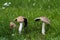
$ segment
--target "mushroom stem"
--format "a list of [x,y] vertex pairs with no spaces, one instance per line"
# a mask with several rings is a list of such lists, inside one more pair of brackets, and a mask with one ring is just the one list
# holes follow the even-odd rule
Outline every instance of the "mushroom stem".
[[42,34],[45,35],[45,23],[43,21],[42,26]]
[[20,35],[21,34],[22,28],[23,27],[23,23],[20,23],[19,30]]

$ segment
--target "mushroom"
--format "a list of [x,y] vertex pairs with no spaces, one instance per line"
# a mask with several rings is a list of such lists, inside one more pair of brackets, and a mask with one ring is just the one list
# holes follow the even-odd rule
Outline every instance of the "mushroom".
[[16,24],[12,22],[10,22],[10,29],[17,27],[16,26]]
[[42,25],[42,34],[45,35],[45,24],[50,24],[50,20],[48,18],[41,16],[43,17],[39,17],[34,20],[37,21],[41,20],[43,22]]
[[19,31],[20,35],[22,30],[23,24],[24,23],[25,24],[24,27],[28,26],[27,25],[27,19],[25,17],[21,16],[18,17],[14,20],[17,21],[19,24],[20,22]]

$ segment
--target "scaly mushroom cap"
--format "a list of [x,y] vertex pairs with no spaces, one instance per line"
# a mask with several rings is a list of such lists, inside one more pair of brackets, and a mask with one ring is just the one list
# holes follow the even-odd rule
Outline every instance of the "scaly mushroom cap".
[[12,22],[10,22],[10,29],[14,28],[15,26],[16,28],[16,24]]
[[16,18],[15,21],[20,22],[24,22],[24,17],[22,16],[20,16]]
[[50,20],[48,18],[44,17],[40,17],[40,20],[48,24],[50,24]]
[[33,20],[38,21],[40,20],[48,24],[50,24],[50,20],[46,17],[45,17],[41,16],[43,17],[39,17]]

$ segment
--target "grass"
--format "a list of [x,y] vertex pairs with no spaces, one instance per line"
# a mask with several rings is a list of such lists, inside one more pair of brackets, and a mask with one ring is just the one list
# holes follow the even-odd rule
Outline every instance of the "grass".
[[[45,0],[47,1],[41,0],[28,0],[30,1],[26,0],[8,0],[4,1],[6,0],[1,0],[0,3],[0,40],[60,40],[60,0],[49,0],[51,1]],[[15,18],[19,16],[21,16],[21,15],[26,17],[28,20],[28,25],[26,29],[27,30],[27,34],[23,28],[21,36],[19,33],[18,35],[18,29],[14,28],[16,29],[11,30],[9,29],[9,25],[10,21],[11,21]],[[46,25],[46,34],[44,37],[41,33],[41,24],[43,23],[39,22],[35,22],[34,19],[40,16],[45,16],[49,18],[51,22],[51,23],[50,27],[49,25]],[[8,7],[6,9],[2,9],[2,7],[5,2],[11,2],[12,4]],[[19,24],[15,22],[17,24],[17,28]],[[15,34],[13,37],[12,34]],[[32,4],[37,3],[34,5]]]

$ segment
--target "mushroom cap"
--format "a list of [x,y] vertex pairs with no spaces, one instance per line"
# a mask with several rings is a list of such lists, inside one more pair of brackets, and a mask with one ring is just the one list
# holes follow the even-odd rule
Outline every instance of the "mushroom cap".
[[20,16],[16,18],[15,21],[20,22],[24,22],[24,17],[22,16]]
[[39,17],[33,20],[37,21],[41,20],[41,21],[46,23],[49,24],[50,24],[50,20],[46,17],[42,17],[44,16],[40,17]]
[[50,20],[46,17],[42,17],[44,16],[40,17],[40,20],[48,24],[50,24]]
[[16,28],[16,24],[12,22],[10,22],[10,29],[14,28],[15,26]]

